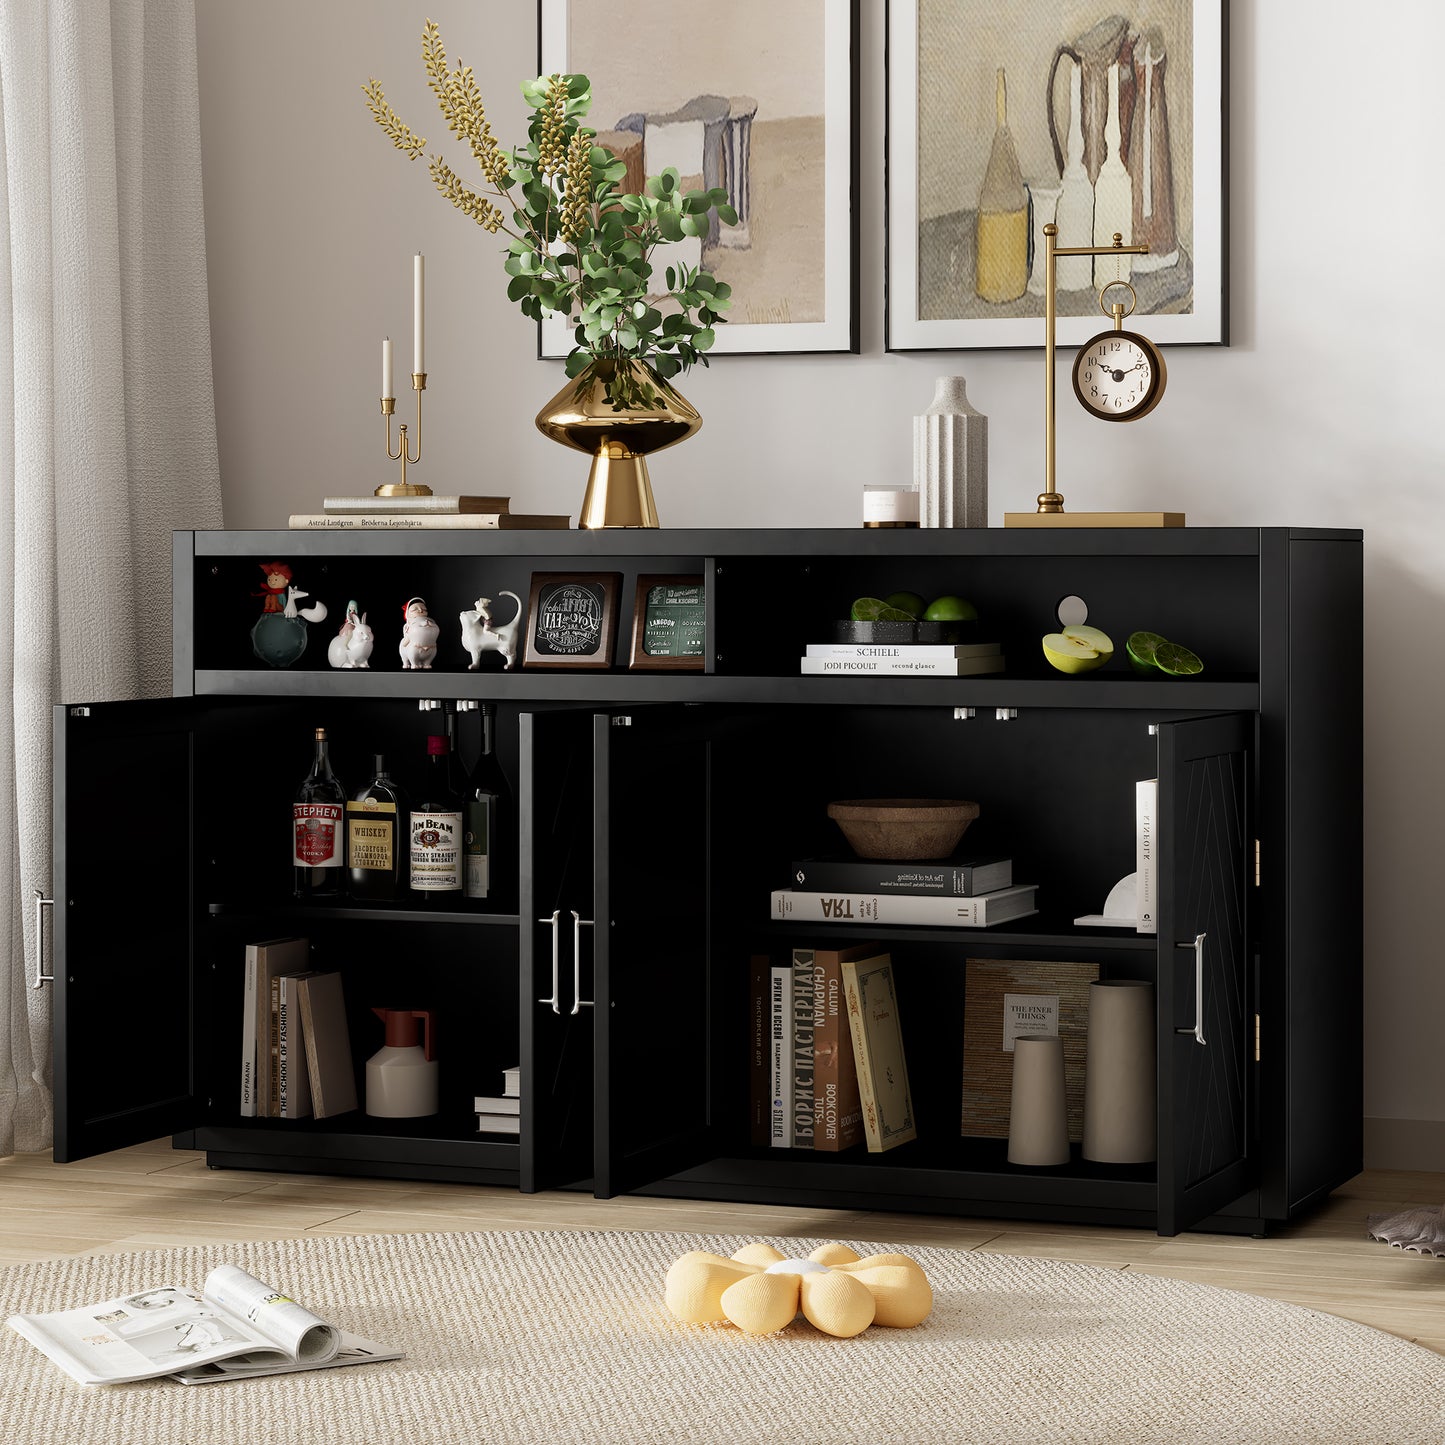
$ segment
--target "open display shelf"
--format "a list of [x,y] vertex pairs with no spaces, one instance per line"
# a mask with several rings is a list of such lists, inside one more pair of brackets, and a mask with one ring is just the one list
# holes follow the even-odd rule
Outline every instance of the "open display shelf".
[[[137,703],[71,703],[56,710],[55,1015],[58,1161],[169,1133],[219,1167],[320,1171],[641,1194],[1256,1232],[1292,1218],[1361,1167],[1360,904],[1361,817],[1361,534],[1293,528],[1148,530],[940,530],[521,532],[196,532],[174,540],[174,697]],[[1156,984],[1158,1159],[1149,1165],[1010,1166],[1005,1141],[960,1135],[967,959],[1074,961]],[[498,757],[516,792],[516,888],[480,907],[293,901],[283,822],[319,726],[328,728],[336,771],[353,793],[379,751],[405,776],[447,705],[494,703]],[[867,941],[892,954],[919,1139],[881,1154],[755,1148],[748,1140],[747,988],[752,955]],[[382,1043],[371,1006],[432,1008],[441,1062],[441,1112],[425,1120],[240,1118],[236,1084],[244,944],[282,935],[306,936],[316,966],[343,974],[356,1071]],[[981,803],[965,851],[1013,858],[1015,881],[1039,885],[1039,914],[987,929],[772,921],[768,893],[787,884],[791,860],[840,850],[828,800],[883,796],[964,797]],[[966,595],[1005,654],[1005,672],[979,677],[801,677],[798,659],[863,595]],[[621,604],[610,668],[594,671],[469,669],[456,617],[485,595],[502,622],[537,573],[618,572]],[[705,650],[695,671],[638,672],[627,669],[638,576],[698,576],[706,586]],[[1160,779],[1160,933],[1075,927],[1134,866],[1134,781]],[[293,667],[272,670],[251,654],[260,564],[275,558],[330,612]],[[1072,593],[1121,649],[1102,672],[1068,677],[1048,669],[1039,643]],[[100,799],[124,776],[140,778],[160,811],[159,841],[102,857],[91,843]],[[1205,660],[1202,677],[1135,676],[1121,644],[1137,628],[1185,642]],[[403,601],[424,595],[443,631],[433,669],[403,672],[397,654]],[[521,1134],[477,1134],[471,1096],[501,1092],[500,1070],[521,1061]],[[377,632],[369,670],[331,670],[326,647],[352,598]],[[1194,1041],[1194,937],[1206,936],[1206,1048]]]

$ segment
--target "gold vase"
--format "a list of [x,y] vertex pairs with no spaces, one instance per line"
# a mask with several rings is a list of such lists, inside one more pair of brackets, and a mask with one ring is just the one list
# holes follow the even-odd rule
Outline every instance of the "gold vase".
[[592,455],[593,461],[577,525],[584,529],[659,526],[645,456],[684,440],[700,428],[703,420],[690,403],[644,361],[633,358],[597,359],[564,386],[536,417],[537,428],[552,440]]

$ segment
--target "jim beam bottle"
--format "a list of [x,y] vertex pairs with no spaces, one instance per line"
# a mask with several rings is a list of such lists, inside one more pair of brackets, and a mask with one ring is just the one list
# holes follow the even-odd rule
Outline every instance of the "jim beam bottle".
[[387,773],[384,755],[374,755],[374,778],[346,805],[348,870],[350,893],[355,898],[377,901],[394,901],[405,887],[402,840],[400,830],[406,820],[407,810],[403,793]]
[[448,737],[432,735],[427,740],[428,761],[418,797],[409,810],[409,879],[411,891],[419,899],[433,901],[459,900],[463,893],[464,800],[452,782]]
[[338,897],[343,891],[345,846],[343,825],[346,791],[331,769],[326,729],[318,728],[314,731],[315,751],[312,767],[299,789],[293,804],[293,848],[294,892],[298,898]]

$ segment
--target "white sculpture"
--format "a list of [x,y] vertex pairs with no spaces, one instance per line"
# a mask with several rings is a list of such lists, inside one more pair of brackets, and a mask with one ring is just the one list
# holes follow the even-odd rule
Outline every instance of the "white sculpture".
[[323,602],[318,602],[309,608],[297,609],[296,604],[297,599],[311,596],[307,592],[293,585],[287,587],[287,601],[283,610],[285,616],[294,619],[298,616],[314,623],[319,623],[327,617],[328,611]]
[[513,667],[517,654],[517,635],[523,607],[521,600],[516,594],[504,590],[497,595],[510,597],[516,605],[514,616],[508,623],[497,625],[493,623],[490,607],[492,599],[479,596],[473,609],[459,613],[463,644],[472,659],[468,670],[478,670],[483,651],[495,651],[503,657],[506,671]]
[[331,640],[328,651],[328,661],[333,668],[344,669],[369,668],[369,659],[374,643],[374,634],[367,623],[366,614],[357,614],[355,601],[349,603],[345,620],[336,637]]
[[429,615],[425,601],[419,597],[412,597],[403,605],[404,623],[399,650],[404,670],[430,669],[436,655],[439,626]]

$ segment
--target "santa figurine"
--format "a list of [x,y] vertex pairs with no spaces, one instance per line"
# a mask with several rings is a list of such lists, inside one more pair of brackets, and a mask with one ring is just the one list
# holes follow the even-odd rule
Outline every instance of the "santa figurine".
[[438,624],[430,618],[424,598],[412,597],[403,606],[404,624],[399,650],[404,669],[430,669],[437,652]]

